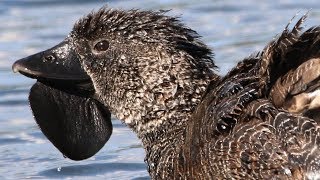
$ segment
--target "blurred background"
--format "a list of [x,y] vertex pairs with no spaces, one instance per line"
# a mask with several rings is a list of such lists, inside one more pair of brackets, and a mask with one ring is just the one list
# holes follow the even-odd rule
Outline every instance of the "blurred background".
[[172,0],[112,0],[108,1],[94,0],[0,0],[0,179],[149,179],[144,162],[144,151],[135,135],[117,120],[113,120],[114,128],[113,135],[104,148],[93,157],[85,161],[77,162],[64,158],[60,152],[47,140],[38,128],[32,116],[27,99],[30,87],[35,81],[18,74],[13,74],[10,67],[14,61],[21,58],[46,49],[62,41],[71,29],[75,21],[93,10],[97,10],[103,5],[107,4],[113,8],[129,9],[134,8],[145,10],[171,9],[168,15],[180,16],[182,21],[201,35],[203,40],[215,51],[215,60],[220,69],[219,73],[223,75],[240,60],[254,52],[261,50],[266,44],[282,31],[292,17],[298,14],[294,22],[305,13],[310,10],[309,17],[304,27],[320,25],[320,3],[316,0],[288,0],[266,1],[244,0],[239,1],[223,0],[188,0],[184,1]]

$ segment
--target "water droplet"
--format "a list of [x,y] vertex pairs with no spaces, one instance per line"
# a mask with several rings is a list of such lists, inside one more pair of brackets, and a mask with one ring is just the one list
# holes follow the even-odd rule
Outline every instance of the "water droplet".
[[59,63],[60,62],[56,61],[55,64],[58,65]]
[[58,166],[57,171],[60,172],[62,168],[60,166],[59,168]]

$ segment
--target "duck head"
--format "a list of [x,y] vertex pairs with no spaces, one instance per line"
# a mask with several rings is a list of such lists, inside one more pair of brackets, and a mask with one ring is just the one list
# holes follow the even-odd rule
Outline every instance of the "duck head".
[[158,12],[131,10],[126,11],[101,8],[98,12],[92,13],[78,21],[70,34],[77,52],[81,56],[79,60],[83,68],[90,77],[98,98],[116,117],[124,122],[136,132],[140,138],[143,133],[152,131],[160,126],[174,114],[178,117],[180,112],[187,115],[199,101],[209,81],[218,76],[213,73],[214,66],[211,50],[199,40],[199,35],[179,22],[177,18],[165,16],[163,12]]
[[29,77],[35,78],[39,81],[32,87],[29,99],[36,120],[43,132],[49,139],[63,154],[72,159],[83,159],[89,157],[99,150],[110,137],[112,130],[110,112],[134,130],[143,140],[147,133],[154,132],[161,138],[160,132],[164,132],[175,124],[179,126],[185,122],[193,109],[199,102],[210,80],[219,77],[212,72],[215,66],[212,60],[212,54],[208,47],[201,42],[197,33],[181,24],[177,18],[165,16],[163,12],[158,12],[131,10],[127,11],[109,9],[105,7],[90,14],[78,21],[69,35],[63,42],[50,49],[17,61],[13,66],[13,70]]

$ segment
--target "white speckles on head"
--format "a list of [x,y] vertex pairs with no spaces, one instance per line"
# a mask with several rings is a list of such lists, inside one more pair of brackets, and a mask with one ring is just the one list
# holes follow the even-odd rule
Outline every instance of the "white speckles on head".
[[122,54],[120,57],[121,60],[125,60],[126,58],[126,56]]
[[[102,9],[96,13],[92,13],[78,22],[73,29],[72,36],[75,40],[75,46],[81,57],[81,62],[85,70],[91,78],[96,92],[96,96],[114,115],[125,123],[137,133],[144,143],[151,143],[145,141],[147,134],[154,132],[154,138],[148,138],[152,141],[156,138],[162,138],[163,133],[168,130],[183,129],[190,115],[199,102],[209,82],[217,77],[212,70],[214,66],[211,51],[197,38],[199,37],[195,32],[179,23],[179,19],[168,17],[160,12],[138,11],[134,10],[128,11]],[[106,39],[110,44],[110,48],[104,52],[93,54],[92,45],[98,39]]]
[[[70,52],[71,47],[72,48],[69,43],[65,43],[64,45],[60,47],[53,50],[52,52],[58,57],[60,58],[58,59],[66,59],[68,57],[68,53],[67,55],[66,52]],[[67,41],[68,41],[68,39],[64,40]]]

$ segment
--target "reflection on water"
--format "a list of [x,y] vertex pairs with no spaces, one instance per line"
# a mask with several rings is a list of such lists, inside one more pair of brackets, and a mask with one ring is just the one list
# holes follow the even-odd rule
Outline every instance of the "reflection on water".
[[[149,179],[144,162],[144,152],[139,142],[133,133],[118,121],[114,120],[114,132],[110,140],[98,154],[88,160],[77,162],[64,158],[44,136],[40,131],[34,121],[27,100],[29,90],[34,81],[11,72],[11,65],[15,60],[50,47],[63,40],[76,20],[94,9],[99,9],[104,3],[100,0],[90,1],[82,0],[2,0],[0,4],[0,147],[0,179],[47,179],[51,178],[60,179],[74,178],[79,179],[135,179]],[[173,9],[168,14],[178,16],[189,26],[199,32],[205,42],[215,50],[216,62],[220,69],[219,73],[224,74],[238,61],[255,51],[261,50],[264,45],[283,29],[288,22],[297,12],[303,13],[312,8],[307,24],[312,25],[320,24],[320,4],[317,0],[301,1],[292,0],[259,2],[252,0],[245,0],[240,3],[233,1],[194,0],[188,1],[173,0],[117,1],[108,1],[109,7],[128,9],[134,8],[145,9]]]
[[[49,177],[47,178],[54,177],[61,178],[73,176],[87,176],[85,177],[92,176],[98,176],[106,172],[119,171],[142,171],[146,169],[146,165],[143,163],[90,163],[92,164],[80,165],[76,165],[63,167],[59,167],[54,169],[45,170],[39,173],[40,176]],[[127,176],[128,179],[131,176]]]

